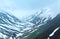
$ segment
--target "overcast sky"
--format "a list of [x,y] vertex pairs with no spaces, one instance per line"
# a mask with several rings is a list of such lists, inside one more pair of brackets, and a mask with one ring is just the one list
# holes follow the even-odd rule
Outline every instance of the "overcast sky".
[[33,13],[34,13],[39,10],[45,8],[50,9],[52,11],[59,11],[60,7],[60,0],[0,0],[0,10],[6,11],[13,14],[14,15],[19,18],[23,18],[28,16],[32,14]]

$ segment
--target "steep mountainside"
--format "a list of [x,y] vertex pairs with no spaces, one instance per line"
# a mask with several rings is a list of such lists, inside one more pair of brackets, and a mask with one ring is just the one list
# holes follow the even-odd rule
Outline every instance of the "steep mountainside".
[[[60,14],[58,14],[55,18],[45,24],[41,26],[34,32],[29,35],[26,39],[47,39],[49,36],[53,31],[55,29],[58,27],[60,27]],[[53,39],[53,37],[51,38]],[[25,39],[25,38],[24,37],[24,39]]]

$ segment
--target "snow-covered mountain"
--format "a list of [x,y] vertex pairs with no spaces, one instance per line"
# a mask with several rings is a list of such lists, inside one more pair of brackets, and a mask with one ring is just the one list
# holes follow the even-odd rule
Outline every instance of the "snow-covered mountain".
[[14,16],[9,14],[5,12],[0,12],[0,33],[3,34],[4,37],[4,35],[11,36],[12,33],[18,33],[19,31],[19,25],[20,27],[19,23],[21,23],[21,20],[20,20]]
[[[60,14],[59,14],[51,20],[48,20],[48,22],[42,25],[39,22],[38,25],[35,25],[38,26],[39,25],[39,28],[36,31],[33,31],[33,33],[32,33],[23,39],[57,39],[57,38],[60,39]],[[55,29],[57,29],[56,31]],[[41,25],[41,26],[40,26]],[[35,30],[35,29],[34,29]],[[53,34],[52,33],[53,33]],[[52,34],[52,35],[51,34]],[[50,36],[51,35],[51,36]]]
[[[34,13],[36,14],[32,14],[32,15],[27,17],[26,20],[27,21],[34,24],[32,27],[33,29],[30,34],[36,31],[37,31],[38,28],[43,25],[49,22],[54,19],[57,15],[58,14],[53,14],[49,12],[43,11],[39,12]],[[26,36],[27,37],[30,35]],[[24,37],[24,39],[25,39],[25,38]]]
[[[13,15],[10,14],[6,12],[0,12],[0,35],[1,33],[0,38],[3,37],[5,39],[7,39],[4,37],[8,37],[6,38],[11,37],[13,36],[13,33],[17,35],[16,37],[21,36],[24,34],[26,33],[24,32],[29,32],[34,24],[26,21],[24,22],[19,19]],[[9,39],[10,39],[11,38],[9,38]]]
[[[23,39],[23,37],[25,38],[26,37],[30,34],[36,31],[39,27],[47,23],[47,22],[51,21],[54,17],[53,17],[50,15],[46,13],[46,11],[36,12],[35,14],[32,14],[31,16],[29,16],[24,20],[24,23],[23,20],[21,20],[16,17],[13,15],[6,12],[0,12],[0,33],[1,34],[0,37],[3,37],[4,39],[6,39],[8,38],[11,39],[10,37],[13,37],[14,35],[13,34],[15,34],[17,39],[19,38]],[[45,14],[46,13],[46,14]],[[47,15],[46,14],[47,14]]]

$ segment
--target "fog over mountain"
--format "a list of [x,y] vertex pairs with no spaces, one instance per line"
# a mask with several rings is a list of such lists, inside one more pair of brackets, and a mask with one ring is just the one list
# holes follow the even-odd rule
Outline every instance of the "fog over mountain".
[[[39,11],[36,11],[33,15],[32,13],[29,17],[28,15],[24,20],[21,20],[17,17],[12,14],[8,13],[9,12],[0,11],[0,35],[1,33],[0,37],[2,38],[3,37],[5,39],[9,39],[7,38],[11,39],[14,38],[18,39],[19,38],[23,39],[24,38],[30,34],[38,30],[39,27],[54,19],[58,14],[55,14],[47,9],[43,9]],[[52,15],[52,13],[53,13],[53,14]],[[16,35],[16,36],[15,37],[15,35]]]

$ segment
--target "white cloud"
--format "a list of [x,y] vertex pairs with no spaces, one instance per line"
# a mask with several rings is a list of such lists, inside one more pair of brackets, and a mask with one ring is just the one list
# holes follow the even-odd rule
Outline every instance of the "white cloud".
[[10,11],[15,9],[16,7],[15,3],[13,2],[15,1],[9,0],[0,0],[0,10],[6,11]]
[[[17,1],[11,0],[0,0],[0,10],[2,10],[13,14],[17,17],[19,18],[23,18],[28,16],[34,13],[35,13],[35,12],[40,10],[41,9],[36,7],[36,9],[31,10],[33,9],[29,10],[30,9],[24,10],[18,9],[16,3],[15,2]],[[56,1],[55,3],[48,5],[42,8],[49,9],[45,12],[48,12],[45,14],[49,14],[53,16],[57,14],[58,11],[59,13],[60,9],[60,0]],[[50,11],[49,12],[49,10],[50,10]]]

